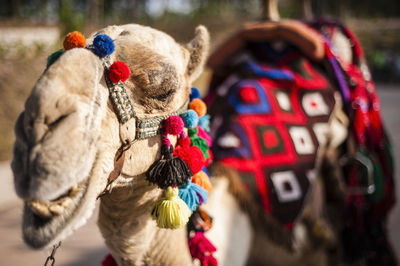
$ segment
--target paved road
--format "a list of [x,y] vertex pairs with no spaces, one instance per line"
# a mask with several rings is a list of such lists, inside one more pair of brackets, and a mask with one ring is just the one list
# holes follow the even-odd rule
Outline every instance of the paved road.
[[[2,181],[0,188],[0,255],[1,265],[42,265],[49,251],[33,251],[28,249],[22,242],[21,237],[20,223],[22,210],[21,204],[14,195],[11,174],[8,163],[0,163],[0,177]],[[89,266],[94,265],[99,266],[102,259],[107,252],[95,223],[97,212],[88,223],[63,242],[62,248],[58,252],[56,257],[57,261],[57,265],[85,265]],[[397,88],[393,86],[380,86],[379,94],[381,98],[384,120],[394,142],[394,149],[397,169],[400,169],[400,86]],[[400,254],[400,204],[395,207],[389,219],[389,234],[392,240],[395,250]],[[400,176],[397,173],[397,180],[399,180],[396,184],[397,195],[400,195]]]

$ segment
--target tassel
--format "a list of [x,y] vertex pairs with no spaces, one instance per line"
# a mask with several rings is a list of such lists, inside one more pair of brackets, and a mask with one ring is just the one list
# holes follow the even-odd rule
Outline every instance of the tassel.
[[216,251],[216,249],[214,245],[206,238],[202,232],[197,232],[190,238],[188,243],[190,252],[192,257],[198,259],[202,262],[207,257],[211,255],[212,255],[212,253]]
[[191,210],[191,211],[195,211],[199,205],[206,202],[207,200],[207,191],[206,191],[201,187],[191,182],[191,179],[189,179],[188,183],[185,185],[179,188],[179,196],[187,205]]
[[181,186],[187,183],[188,180],[193,174],[191,170],[187,164],[179,157],[173,158],[172,154],[167,146],[162,146],[164,157],[163,158],[153,163],[153,164],[146,173],[147,180],[152,183],[157,184],[160,188],[165,189],[170,186]]
[[207,191],[209,192],[212,190],[212,186],[208,176],[205,172],[201,171],[197,172],[192,178],[192,182],[198,185],[203,188]]
[[184,201],[178,197],[178,189],[176,188],[168,187],[166,191],[166,197],[156,202],[151,213],[154,220],[156,220],[158,227],[163,228],[175,229],[186,225],[191,214],[190,210]]
[[203,258],[205,259],[201,260],[201,265],[204,266],[217,266],[218,264],[217,260],[216,259],[213,255],[210,255],[205,257]]

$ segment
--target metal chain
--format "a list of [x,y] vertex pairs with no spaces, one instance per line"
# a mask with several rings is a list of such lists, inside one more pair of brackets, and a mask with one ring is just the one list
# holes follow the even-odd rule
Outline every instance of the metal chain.
[[52,252],[51,253],[47,258],[44,264],[44,266],[54,266],[55,264],[55,255],[56,251],[61,245],[61,240],[58,244],[54,245],[53,246]]

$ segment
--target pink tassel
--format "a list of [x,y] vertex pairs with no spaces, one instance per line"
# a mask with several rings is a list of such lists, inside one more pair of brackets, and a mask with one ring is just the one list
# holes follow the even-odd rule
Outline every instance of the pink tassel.
[[218,264],[217,259],[212,255],[211,255],[204,257],[205,258],[201,261],[201,265],[204,266],[217,266]]
[[211,252],[212,253],[216,251],[216,249],[210,241],[204,236],[203,232],[196,232],[194,236],[189,239],[189,244],[188,242],[190,252],[193,258],[197,258],[198,259],[202,262],[204,261],[211,262],[211,258],[207,259],[205,258],[211,256]]
[[207,134],[205,130],[199,126],[198,127],[198,131],[197,135],[201,138],[205,139],[208,143],[209,147],[212,147],[212,141],[211,137]]

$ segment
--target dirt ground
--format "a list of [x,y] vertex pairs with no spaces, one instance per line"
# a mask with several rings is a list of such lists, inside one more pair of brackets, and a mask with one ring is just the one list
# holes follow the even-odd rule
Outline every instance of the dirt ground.
[[[11,172],[9,168],[9,162],[0,163],[0,176],[3,182],[0,188],[0,234],[1,238],[0,245],[0,251],[1,265],[42,265],[50,251],[34,251],[27,248],[22,241],[21,236],[21,222],[22,206],[16,197],[14,193],[12,182]],[[66,240],[63,243],[56,255],[56,265],[85,265],[89,266],[94,265],[98,266],[107,252],[100,234],[96,226],[96,221],[97,213],[95,213],[90,221]],[[380,90],[378,91],[381,98],[384,119],[393,141],[397,169],[400,168],[400,133],[400,86],[379,86]],[[397,204],[389,218],[388,228],[390,237],[397,254],[400,254],[400,204]],[[396,184],[397,195],[400,195],[400,180]],[[398,171],[397,173],[397,181],[400,177]]]

